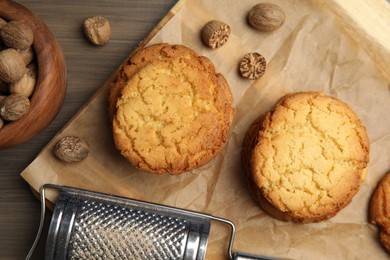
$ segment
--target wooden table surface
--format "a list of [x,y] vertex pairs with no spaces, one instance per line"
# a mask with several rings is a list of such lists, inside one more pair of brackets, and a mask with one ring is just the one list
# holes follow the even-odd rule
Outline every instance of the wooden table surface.
[[[20,175],[24,168],[28,166],[44,147],[54,136],[88,100],[138,44],[159,22],[176,2],[175,0],[95,0],[91,1],[69,0],[17,0],[40,17],[48,26],[57,38],[62,48],[67,65],[67,93],[61,110],[53,122],[42,132],[26,143],[12,148],[0,151],[0,259],[24,259],[28,252],[34,240],[38,228],[40,216],[40,204]],[[82,33],[82,24],[85,18],[96,15],[105,16],[110,22],[112,33],[112,39],[107,45],[100,47],[93,46],[87,42]],[[45,239],[48,227],[49,221],[47,219],[42,238],[32,259],[43,259]],[[46,217],[50,218],[50,212]]]

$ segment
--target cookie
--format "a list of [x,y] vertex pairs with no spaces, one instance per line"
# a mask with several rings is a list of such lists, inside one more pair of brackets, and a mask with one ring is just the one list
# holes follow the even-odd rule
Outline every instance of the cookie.
[[370,216],[370,222],[378,226],[380,230],[379,237],[381,242],[390,255],[390,172],[385,175],[385,176],[380,182],[376,188],[371,199],[369,212]]
[[[150,59],[147,64],[131,73],[122,80],[120,93],[116,99],[116,106],[113,111],[113,132],[115,144],[123,156],[139,169],[159,174],[167,173],[172,174],[178,174],[195,168],[204,165],[220,153],[227,140],[234,113],[232,105],[233,99],[229,86],[222,74],[217,73],[211,61],[205,57],[194,55],[193,51],[181,53],[176,52],[171,55],[162,54],[164,49],[173,50],[173,46],[165,46],[158,51],[158,58]],[[114,93],[108,98],[115,99]]]
[[[170,59],[175,57],[179,57],[183,59],[199,59],[199,56],[192,50],[182,45],[172,45],[165,43],[159,43],[137,50],[129,59],[126,64],[122,66],[116,73],[115,78],[111,84],[110,83],[108,98],[108,112],[111,122],[116,112],[116,104],[117,100],[120,96],[123,88],[131,77],[142,68],[149,63],[156,60],[161,60]],[[210,63],[205,66],[213,66],[208,60],[204,59],[205,63]]]
[[301,223],[307,223],[323,221],[332,217],[349,203],[357,192],[365,178],[367,165],[369,160],[369,141],[365,128],[357,116],[348,105],[335,98],[327,96],[319,92],[302,92],[287,95],[279,100],[272,110],[254,122],[246,134],[243,145],[242,159],[246,173],[245,177],[250,191],[256,200],[267,213],[280,220]]

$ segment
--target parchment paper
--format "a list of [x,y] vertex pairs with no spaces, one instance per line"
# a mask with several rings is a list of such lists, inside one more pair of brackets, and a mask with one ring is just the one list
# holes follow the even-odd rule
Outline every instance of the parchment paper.
[[[160,176],[140,172],[126,161],[114,147],[106,110],[107,83],[94,98],[47,146],[36,159],[22,172],[22,177],[36,190],[46,182],[92,190],[204,212],[232,220],[238,226],[234,250],[271,256],[298,259],[387,259],[387,255],[378,242],[376,228],[368,223],[367,212],[370,197],[376,184],[390,168],[390,118],[388,114],[390,110],[389,72],[382,64],[390,59],[390,55],[385,48],[370,49],[371,36],[354,30],[346,21],[353,19],[346,16],[347,12],[334,1],[297,0],[293,1],[269,0],[282,6],[287,16],[285,24],[276,31],[268,33],[257,32],[246,24],[246,14],[257,1],[205,1],[191,0],[186,2],[176,14],[149,43],[165,42],[189,46],[200,54],[208,57],[215,63],[217,70],[225,75],[232,89],[236,113],[228,144],[221,154],[205,166],[178,176]],[[280,97],[292,91],[321,91],[338,98],[349,104],[360,117],[367,129],[371,143],[371,157],[366,181],[351,203],[334,218],[320,223],[303,225],[283,222],[273,219],[263,212],[251,198],[244,183],[241,162],[241,145],[248,126],[257,116],[269,110]],[[56,160],[52,153],[53,146],[60,138],[67,135],[85,136],[90,145],[90,156],[80,163],[66,164]],[[200,40],[200,31],[203,25],[211,19],[223,20],[231,26],[232,33],[226,45],[216,51],[205,47]],[[267,71],[261,79],[253,81],[240,78],[237,67],[240,60],[246,53],[255,51],[264,55],[268,62]],[[225,259],[229,232],[228,228],[212,222],[211,234],[206,259]],[[54,200],[54,194],[49,194],[50,200]],[[383,5],[385,1],[373,1]]]

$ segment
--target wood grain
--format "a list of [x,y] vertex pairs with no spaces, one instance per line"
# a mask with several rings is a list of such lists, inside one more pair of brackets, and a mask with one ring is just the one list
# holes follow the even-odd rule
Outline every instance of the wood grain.
[[0,131],[0,149],[7,148],[25,142],[34,136],[47,126],[54,118],[57,114],[63,102],[66,90],[66,70],[65,61],[59,44],[49,28],[43,23],[39,17],[34,14],[22,5],[12,1],[7,0],[0,2],[0,16],[7,20],[19,20],[24,22],[30,26],[34,33],[34,38],[33,47],[35,52],[38,65],[38,76],[35,90],[31,100],[30,110],[26,115],[17,121],[6,124]]
[[[39,223],[40,206],[39,202],[32,193],[29,187],[19,175],[22,171],[39,153],[53,137],[74,115],[103,84],[106,80],[128,55],[149,33],[167,13],[176,1],[172,0],[101,0],[89,1],[67,0],[18,0],[18,2],[26,7],[38,16],[51,30],[61,46],[67,65],[67,91],[62,108],[50,125],[37,135],[25,143],[6,149],[0,150],[0,259],[24,259],[34,239]],[[82,33],[81,27],[84,19],[93,15],[104,15],[109,19],[112,30],[112,39],[106,46],[100,47],[93,46],[86,41]],[[43,254],[45,239],[45,235],[41,240],[33,259],[43,259]],[[47,234],[47,221],[43,234]],[[0,4],[4,4],[5,0],[0,0]],[[50,218],[50,213],[46,216]]]
[[[65,98],[64,106],[52,124],[37,136],[25,144],[0,152],[0,210],[0,259],[23,259],[32,243],[37,227],[39,219],[39,204],[30,191],[28,186],[18,175],[27,165],[52,138],[88,100],[96,90],[100,91],[104,82],[127,56],[147,35],[166,14],[175,1],[145,0],[97,0],[93,1],[66,0],[19,0],[26,6],[37,14],[52,29],[61,45],[68,65],[68,92]],[[90,46],[80,31],[82,22],[86,17],[97,14],[106,16],[112,25],[113,33],[113,38],[108,45],[101,47]],[[34,259],[43,259],[43,238]],[[42,234],[48,233],[46,228]]]

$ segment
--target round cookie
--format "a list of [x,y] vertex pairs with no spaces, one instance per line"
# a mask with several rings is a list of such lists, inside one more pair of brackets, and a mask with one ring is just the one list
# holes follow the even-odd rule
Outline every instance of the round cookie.
[[116,146],[131,163],[142,170],[160,174],[166,173],[177,174],[203,165],[215,157],[222,149],[227,140],[234,113],[232,106],[232,95],[229,87],[223,76],[215,72],[214,66],[207,58],[199,56],[188,58],[191,54],[185,57],[175,55],[152,60],[134,73],[125,83],[117,100],[113,120],[113,133]]
[[380,230],[379,237],[381,242],[390,255],[390,172],[385,175],[376,188],[371,199],[370,204],[370,211],[369,209],[370,218],[370,222],[378,226]]
[[302,223],[317,222],[331,218],[341,209],[347,206],[359,189],[365,177],[366,169],[369,159],[369,140],[365,129],[358,117],[346,104],[335,98],[330,97],[318,92],[302,92],[287,95],[280,100],[268,114],[254,122],[248,131],[244,141],[242,157],[249,189],[260,206],[270,215],[281,220]]
[[125,65],[121,66],[121,67],[116,73],[115,78],[111,84],[110,83],[108,98],[108,112],[111,122],[116,112],[116,106],[117,100],[120,96],[123,88],[127,83],[130,78],[137,72],[146,65],[153,61],[158,60],[163,60],[180,57],[182,59],[201,59],[205,64],[205,66],[209,66],[213,67],[210,61],[206,58],[200,57],[192,50],[182,45],[172,45],[165,43],[159,43],[138,50],[133,54],[131,56]]

